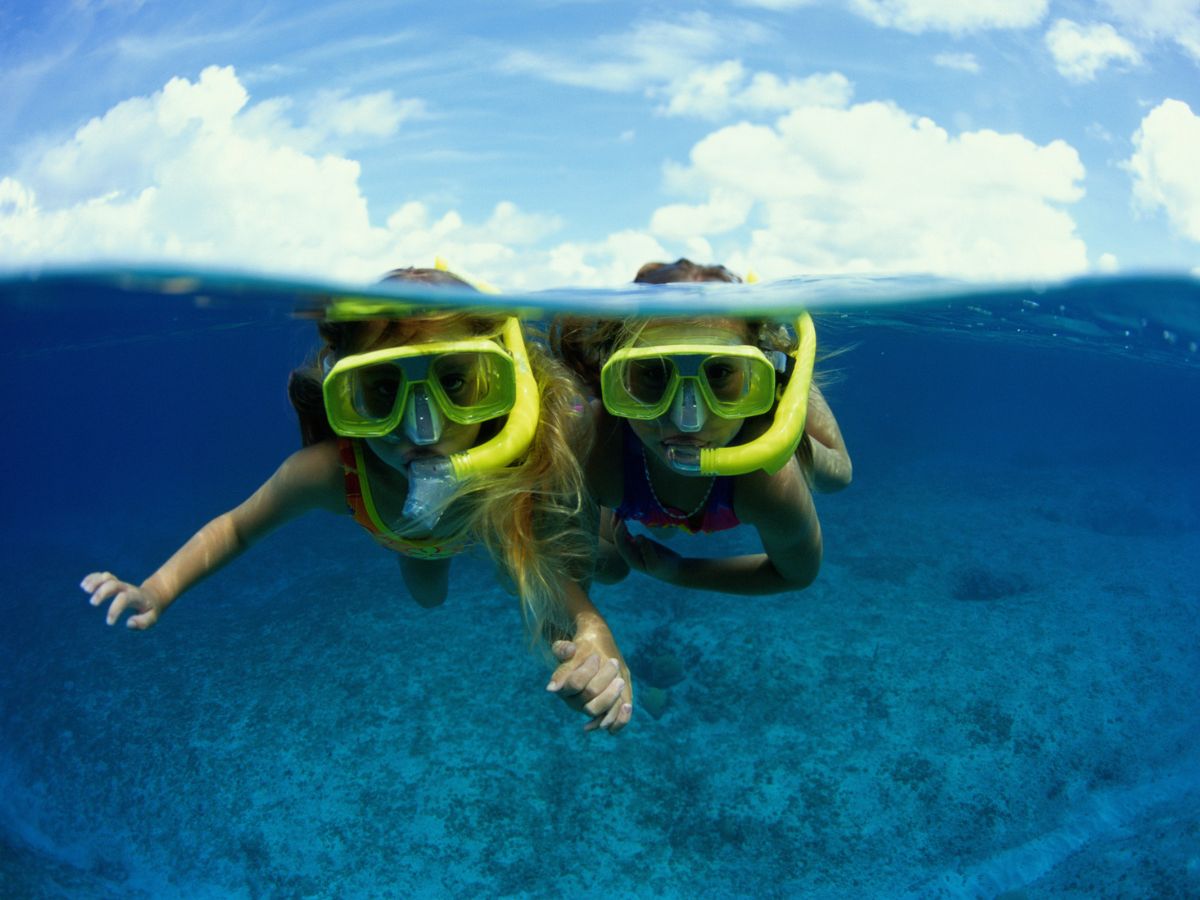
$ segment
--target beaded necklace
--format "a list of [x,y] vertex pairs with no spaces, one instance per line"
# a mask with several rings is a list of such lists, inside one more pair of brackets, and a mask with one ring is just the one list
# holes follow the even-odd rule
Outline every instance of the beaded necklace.
[[651,496],[661,511],[669,518],[682,522],[690,520],[704,508],[708,501],[715,483],[716,476],[710,476],[708,487],[696,507],[690,512],[683,515],[676,514],[661,501],[656,492],[653,483],[644,446],[641,448],[645,477]]

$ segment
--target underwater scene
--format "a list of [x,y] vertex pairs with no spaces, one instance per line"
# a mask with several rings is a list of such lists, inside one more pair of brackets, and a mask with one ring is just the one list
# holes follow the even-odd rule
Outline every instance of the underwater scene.
[[[584,719],[545,690],[550,667],[527,646],[517,602],[478,547],[454,564],[446,604],[424,609],[407,593],[395,559],[345,516],[315,511],[284,526],[189,592],[148,632],[108,625],[78,585],[86,573],[105,569],[138,583],[211,518],[243,501],[301,444],[287,376],[318,349],[311,305],[327,286],[228,276],[85,272],[0,279],[0,313],[11,339],[3,481],[4,625],[0,632],[0,889],[2,897],[751,897],[755,898],[1200,897],[1200,282],[1191,277],[1131,277],[991,288],[887,279],[801,279],[733,289],[674,285],[661,303],[691,310],[813,311],[819,345],[816,371],[855,462],[848,489],[815,497],[825,548],[819,575],[807,590],[752,597],[682,589],[640,575],[589,589],[633,670],[634,717],[621,734],[583,733]],[[561,310],[650,309],[646,296],[626,289],[496,298],[537,317]],[[758,552],[754,536],[742,529],[668,542],[684,556]]]

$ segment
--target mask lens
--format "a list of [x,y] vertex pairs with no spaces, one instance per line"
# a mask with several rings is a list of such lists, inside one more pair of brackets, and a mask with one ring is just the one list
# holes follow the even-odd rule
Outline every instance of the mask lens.
[[627,367],[625,379],[625,388],[629,395],[639,403],[652,406],[660,402],[671,383],[675,368],[666,357],[652,357],[642,359],[632,360]]
[[381,364],[367,367],[355,373],[352,394],[352,401],[354,412],[364,419],[371,420],[386,419],[393,411],[402,386],[401,373],[391,364]]
[[474,421],[505,414],[511,406],[511,372],[505,370],[503,364],[507,359],[497,354],[479,352],[448,353],[437,357],[430,366],[429,380],[449,414],[459,413],[467,415]]
[[714,399],[722,403],[736,403],[746,395],[751,381],[750,361],[743,357],[712,357],[705,361],[702,367],[703,374]]

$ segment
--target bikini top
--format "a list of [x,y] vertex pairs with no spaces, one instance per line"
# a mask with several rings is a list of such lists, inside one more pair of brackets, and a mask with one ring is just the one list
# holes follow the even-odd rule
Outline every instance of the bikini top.
[[463,552],[472,542],[466,534],[429,538],[409,538],[398,535],[389,528],[379,515],[372,498],[360,440],[338,438],[338,448],[343,470],[346,500],[356,522],[372,535],[377,542],[389,549],[409,557],[419,559],[440,559],[454,556]]
[[615,512],[617,518],[623,520],[636,520],[649,527],[678,527],[690,533],[711,533],[731,529],[740,525],[733,508],[733,476],[715,476],[706,502],[690,516],[683,510],[663,505],[654,493],[645,456],[644,446],[627,424],[622,424],[622,447],[623,493],[622,502]]

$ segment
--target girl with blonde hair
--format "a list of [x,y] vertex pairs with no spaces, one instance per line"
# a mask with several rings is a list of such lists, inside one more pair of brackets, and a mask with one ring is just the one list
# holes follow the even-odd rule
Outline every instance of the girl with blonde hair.
[[[633,711],[629,673],[607,625],[586,596],[594,551],[582,475],[575,451],[588,440],[586,417],[579,416],[575,380],[537,344],[525,345],[522,328],[515,318],[469,312],[438,312],[391,318],[336,307],[318,326],[324,344],[313,364],[294,372],[288,390],[299,417],[303,443],[256,492],[236,508],[210,521],[140,586],[125,582],[108,572],[92,572],[81,581],[94,607],[108,602],[107,621],[111,626],[129,611],[128,627],[142,630],[155,624],[165,609],[196,582],[218,570],[273,529],[307,511],[318,508],[351,515],[378,543],[398,554],[403,580],[418,603],[429,608],[446,600],[451,559],[475,541],[482,543],[516,591],[531,641],[548,643],[559,663],[547,688],[590,717],[586,729],[621,730]],[[467,284],[439,270],[405,269],[391,273],[386,280]]]

